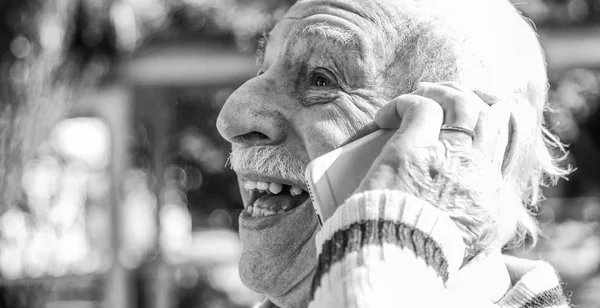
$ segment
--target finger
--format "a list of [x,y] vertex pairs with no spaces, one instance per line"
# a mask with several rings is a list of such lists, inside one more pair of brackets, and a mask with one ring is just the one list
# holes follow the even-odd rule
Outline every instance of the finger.
[[401,98],[397,96],[397,98],[391,101],[378,110],[374,118],[374,122],[379,128],[386,129],[396,129],[400,127],[401,119],[399,114],[398,114],[396,105],[398,101],[397,100]]
[[[479,97],[470,91],[463,92],[453,87],[438,84],[428,83],[421,83],[414,94],[426,97],[438,102],[442,107],[444,114],[444,125],[449,126],[459,127],[470,130],[474,130],[479,116],[480,110],[485,105]],[[450,130],[441,130],[439,139],[457,147],[470,147],[472,143],[473,139],[471,135],[465,132]]]
[[431,144],[438,141],[439,135],[439,130],[443,120],[443,112],[441,106],[434,101],[425,97],[411,94],[405,94],[394,99],[389,103],[380,109],[376,115],[374,120],[377,125],[382,128],[398,128],[397,132],[392,139],[405,145],[412,144]]
[[[484,107],[481,109],[477,124],[475,128],[475,137],[473,143],[473,147],[478,149],[483,153],[497,166],[501,166],[504,160],[505,153],[508,146],[508,141],[510,121],[510,111],[507,104],[498,104],[499,99],[482,91],[473,90],[474,93],[490,107]],[[468,92],[468,89],[455,82],[441,82],[436,84],[447,86],[463,92]]]
[[473,141],[473,148],[477,149],[489,158],[495,166],[501,167],[503,163],[505,153],[508,145],[509,133],[509,124],[511,114],[508,104],[504,103],[499,103],[482,108],[475,130],[475,137]]
[[[492,105],[496,104],[499,100],[498,98],[483,91],[477,89],[473,89],[472,92],[476,95],[488,105]],[[470,92],[471,90],[463,86],[456,82],[450,81],[448,82],[439,82],[435,84],[437,84],[447,86],[455,89],[464,93]]]

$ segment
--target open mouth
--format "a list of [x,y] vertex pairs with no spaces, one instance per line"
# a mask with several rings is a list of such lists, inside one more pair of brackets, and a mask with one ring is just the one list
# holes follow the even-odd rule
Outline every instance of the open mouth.
[[245,206],[245,211],[252,217],[264,217],[276,215],[290,211],[303,203],[309,198],[309,194],[301,188],[297,186],[292,186],[279,183],[258,181],[244,180],[244,188],[250,195],[250,201]]

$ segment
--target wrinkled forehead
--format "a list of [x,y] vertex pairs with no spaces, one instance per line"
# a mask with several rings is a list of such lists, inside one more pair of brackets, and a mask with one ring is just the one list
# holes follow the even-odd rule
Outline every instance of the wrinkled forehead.
[[310,15],[319,14],[328,14],[341,17],[357,25],[370,26],[369,22],[374,25],[375,19],[368,13],[374,9],[368,7],[365,2],[357,1],[353,0],[345,1],[319,0],[300,0],[290,8],[285,17],[290,18],[303,18]]
[[370,36],[374,39],[378,38],[383,41],[387,41],[390,37],[396,37],[397,32],[403,28],[407,28],[406,22],[406,18],[403,12],[408,9],[407,4],[412,1],[406,0],[385,0],[381,1],[347,0],[300,0],[290,8],[282,20],[282,22],[293,20],[300,20],[305,19],[310,16],[321,15],[326,15],[333,16],[347,22],[353,26],[360,28],[362,32]]

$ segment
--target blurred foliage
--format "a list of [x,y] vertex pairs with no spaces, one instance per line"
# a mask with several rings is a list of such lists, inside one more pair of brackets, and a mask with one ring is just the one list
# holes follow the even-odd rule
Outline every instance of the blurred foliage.
[[0,11],[4,16],[0,25],[0,130],[2,138],[0,144],[0,184],[2,196],[1,212],[9,206],[22,201],[18,181],[23,165],[33,157],[41,141],[45,138],[50,127],[72,107],[83,93],[101,83],[118,61],[133,53],[149,41],[202,39],[208,37],[225,41],[231,41],[244,50],[252,49],[257,35],[274,23],[294,1],[245,1],[237,0],[219,1],[197,0],[170,1],[154,0],[115,0],[109,1],[91,0],[55,1],[31,0],[3,0],[0,4]]
[[235,174],[227,171],[226,163],[230,149],[230,145],[223,141],[215,126],[215,122],[222,105],[235,88],[225,86],[220,88],[188,89],[172,91],[174,105],[173,126],[170,163],[183,169],[189,180],[193,179],[196,171],[204,179],[200,185],[187,185],[185,192],[187,196],[187,204],[192,216],[194,228],[237,228],[237,218],[241,210],[241,201]]
[[596,25],[600,22],[600,1],[596,0],[531,0],[527,1],[511,0],[516,7],[524,13],[524,15],[532,19],[537,26],[548,27],[572,27]]
[[562,183],[565,197],[588,196],[600,197],[600,166],[596,162],[600,154],[600,69],[575,68],[564,72],[552,80],[552,89],[550,93],[550,111],[546,114],[550,129],[557,134],[565,144],[569,144],[570,153],[566,163],[570,163],[578,169],[567,183]]

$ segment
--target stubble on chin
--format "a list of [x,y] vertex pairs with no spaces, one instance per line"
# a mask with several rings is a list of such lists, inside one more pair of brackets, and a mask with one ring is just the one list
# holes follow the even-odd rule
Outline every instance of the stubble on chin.
[[315,236],[319,229],[318,220],[311,204],[298,208],[284,220],[273,226],[258,230],[240,228],[240,236],[243,246],[242,255],[240,259],[239,269],[242,282],[253,291],[264,294],[272,301],[282,307],[305,307],[308,303],[312,281],[317,265],[317,258],[315,242]]

